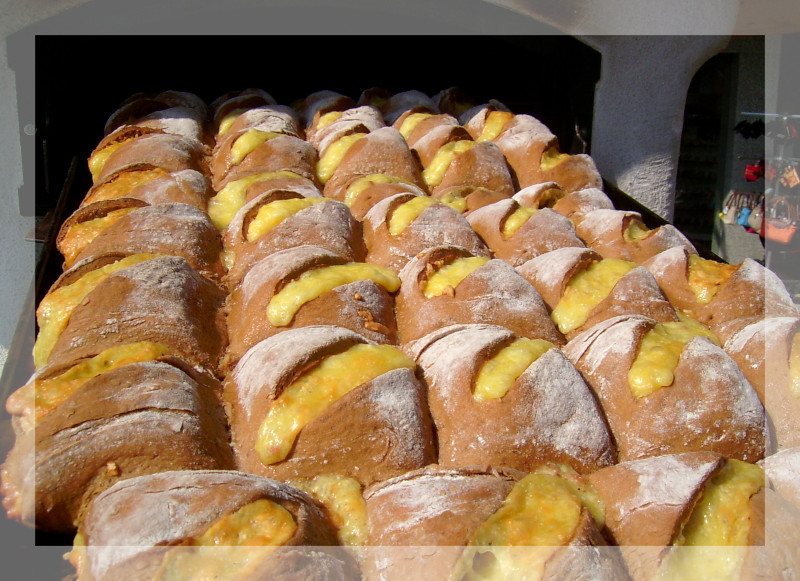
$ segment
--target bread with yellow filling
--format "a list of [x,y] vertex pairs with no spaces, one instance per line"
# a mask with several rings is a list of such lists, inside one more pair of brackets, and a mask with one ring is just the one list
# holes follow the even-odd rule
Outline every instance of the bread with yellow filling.
[[[470,140],[462,140],[448,143],[441,147],[432,161],[425,169],[423,175],[429,190],[433,194],[453,186],[478,186],[510,196],[517,190],[516,182],[503,154],[493,143],[487,142],[474,143]],[[451,146],[455,146],[455,155],[451,161],[444,160],[442,168],[437,170],[437,158]],[[458,146],[465,146],[462,151]]]
[[737,363],[745,376],[756,391],[765,407],[770,429],[771,444],[774,451],[800,446],[800,317],[768,317],[745,326],[726,341],[722,347]]
[[670,248],[679,247],[685,248],[689,253],[697,254],[695,247],[679,230],[670,224],[666,224],[652,228],[646,227],[639,212],[612,209],[596,209],[583,215],[576,225],[577,234],[587,246],[595,250],[605,258],[617,258],[642,264],[650,258]]
[[507,192],[495,191],[482,186],[465,185],[467,186],[456,185],[449,187],[439,189],[431,194],[431,196],[451,206],[466,216],[476,210],[483,207],[508,198],[509,196]]
[[440,148],[449,142],[463,140],[473,140],[465,128],[459,125],[455,117],[445,114],[413,113],[409,111],[399,117],[392,126],[402,132],[411,149],[417,153],[423,166],[427,167],[433,159]]
[[[583,498],[596,495],[581,477],[555,465],[547,465],[530,474],[502,468],[467,467],[458,469],[431,466],[371,487],[365,492],[370,526],[370,543],[375,546],[364,566],[367,579],[405,579],[422,569],[440,579],[569,579],[629,579],[616,548],[610,547],[600,533],[593,514],[603,512],[588,507]],[[541,504],[556,504],[565,511],[545,509]]]
[[[357,105],[353,98],[335,91],[327,90],[321,90],[312,93],[301,99],[294,101],[291,106],[299,115],[304,128],[306,130],[315,124],[320,117],[331,112],[340,112],[354,107]],[[358,103],[359,106],[366,103]]]
[[574,226],[567,218],[549,208],[535,209],[522,206],[511,197],[475,210],[466,217],[468,222],[491,250],[494,256],[503,260],[516,267],[540,255],[560,248],[571,247],[584,248],[585,244],[578,236]]
[[233,444],[239,467],[245,471],[281,479],[312,478],[321,474],[334,473],[354,478],[364,486],[393,477],[433,462],[435,458],[430,419],[422,383],[415,377],[415,364],[395,347],[376,344],[343,327],[314,325],[285,331],[258,343],[244,355],[224,382],[224,395],[230,414]]
[[[261,259],[250,268],[238,286],[232,289],[226,300],[227,325],[230,341],[224,357],[223,368],[229,371],[246,351],[262,340],[290,329],[314,325],[340,325],[378,343],[397,343],[397,334],[394,307],[394,294],[400,282],[393,273],[361,263],[355,263],[342,256],[317,246],[303,245],[275,252]],[[367,276],[373,271],[378,275],[384,275],[380,282]],[[278,312],[276,305],[288,304]],[[365,273],[356,272],[361,264]],[[296,308],[293,312],[288,311],[289,306]],[[328,271],[333,278],[326,279]],[[270,318],[270,309],[276,313]]]
[[[402,343],[413,341],[440,328],[455,324],[485,323],[504,326],[521,337],[545,339],[560,346],[565,340],[550,320],[547,308],[538,292],[504,260],[475,257],[462,247],[444,245],[431,248],[414,257],[399,273],[401,285],[396,297],[396,313],[399,337]],[[440,277],[443,282],[436,284]]]
[[442,90],[432,96],[432,99],[440,111],[453,116],[458,119],[464,113],[477,105],[477,104],[471,95],[461,87],[453,86]]
[[138,168],[118,171],[110,175],[101,182],[93,185],[79,205],[84,206],[97,202],[114,199],[125,198],[140,200],[150,205],[166,203],[183,203],[193,205],[203,210],[207,209],[208,200],[214,195],[208,178],[202,173],[196,170],[182,170],[171,173],[157,167],[139,166]]
[[306,138],[318,151],[322,156],[327,147],[342,137],[354,133],[368,133],[385,126],[383,118],[379,110],[372,106],[362,105],[322,116],[317,118],[314,124],[306,129]]
[[302,138],[304,136],[297,113],[289,106],[273,104],[249,108],[228,117],[218,133],[215,142],[215,149],[221,148],[228,141],[237,137],[250,130],[269,132],[292,135]]
[[[92,502],[69,557],[77,566],[80,581],[105,581],[121,578],[141,581],[195,578],[212,575],[234,580],[321,578],[344,581],[358,575],[355,564],[343,548],[338,548],[332,526],[320,505],[303,492],[288,484],[233,470],[183,470],[129,479],[110,488]],[[120,546],[131,547],[121,552]]]
[[596,209],[614,209],[614,205],[610,198],[600,188],[587,188],[566,193],[556,182],[545,182],[525,187],[516,192],[513,197],[522,206],[538,208],[548,207],[570,219],[576,226],[585,214]]
[[418,90],[414,89],[392,93],[386,100],[382,107],[380,107],[381,112],[387,125],[393,125],[402,114],[409,112],[414,112],[439,113],[436,103],[426,94]]
[[569,339],[599,323],[612,317],[629,314],[638,314],[650,317],[660,322],[678,321],[678,315],[649,271],[633,263],[616,259],[604,259],[595,251],[588,248],[566,247],[544,253],[517,266],[517,270],[542,296],[557,327]]
[[[93,356],[114,345],[143,341],[151,341],[169,346],[173,353],[191,363],[216,372],[227,338],[222,307],[225,294],[220,286],[201,275],[182,257],[145,255],[125,257],[107,255],[97,259],[79,262],[60,277],[50,289],[37,310],[39,329],[34,354],[41,352],[40,362],[58,365]],[[43,328],[53,316],[56,322],[46,334]],[[45,334],[50,343],[43,344]],[[103,271],[104,266],[111,268],[110,272]]]
[[427,190],[421,174],[421,165],[410,149],[399,131],[391,127],[383,127],[365,134],[348,147],[324,184],[323,194],[326,196],[343,202],[348,186],[355,180],[374,174],[385,174],[412,184]]
[[135,93],[123,101],[119,106],[108,118],[104,126],[104,135],[108,135],[120,126],[125,125],[157,112],[176,108],[193,110],[200,119],[207,120],[209,113],[209,107],[202,98],[191,92],[168,90],[157,94],[151,93]]
[[639,315],[624,315],[601,322],[571,339],[562,350],[581,373],[596,395],[607,418],[618,448],[620,461],[686,451],[710,451],[750,462],[758,461],[765,453],[765,418],[764,409],[757,395],[733,360],[716,344],[707,330],[691,323],[659,323],[653,319]]
[[92,204],[79,209],[66,220],[59,233],[56,244],[60,250],[65,247],[66,242],[74,239],[69,252],[65,256],[64,268],[69,268],[77,262],[108,254],[124,256],[145,253],[183,257],[199,273],[214,280],[220,280],[225,271],[219,257],[222,248],[220,236],[206,213],[194,206],[186,204],[162,204],[150,206],[136,200],[127,198]]
[[230,123],[231,119],[250,109],[277,105],[277,102],[271,94],[261,88],[248,88],[243,90],[229,91],[219,96],[210,103],[210,120],[214,133],[218,136],[222,125]]
[[401,193],[384,199],[374,205],[364,217],[362,222],[364,239],[367,250],[367,261],[386,267],[398,272],[419,253],[435,246],[444,245],[460,246],[468,250],[472,255],[491,257],[491,252],[466,219],[459,211],[432,197],[422,197],[407,193]]
[[425,191],[418,186],[384,174],[376,174],[351,182],[346,191],[344,202],[349,208],[354,218],[361,222],[372,207],[382,200],[404,192],[419,196],[427,195]]
[[470,324],[448,326],[404,345],[404,350],[414,357],[422,371],[428,390],[429,405],[436,430],[439,464],[451,467],[485,464],[529,471],[538,464],[549,461],[567,464],[579,472],[589,472],[617,461],[615,445],[603,414],[594,396],[582,377],[557,346],[543,340],[524,338],[499,325]]
[[[91,378],[37,422],[36,427],[22,435],[11,452],[2,471],[4,503],[10,515],[42,530],[65,532],[75,531],[88,501],[119,480],[166,470],[185,469],[228,469],[233,467],[233,454],[228,441],[227,424],[218,395],[219,385],[212,376],[203,376],[181,361],[143,361],[119,367]],[[19,481],[18,463],[25,463],[24,479]],[[26,439],[31,439],[35,454],[27,448]]]

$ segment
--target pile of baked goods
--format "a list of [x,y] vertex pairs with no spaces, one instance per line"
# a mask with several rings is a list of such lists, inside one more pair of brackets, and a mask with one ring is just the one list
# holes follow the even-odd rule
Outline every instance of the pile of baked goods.
[[614,208],[590,155],[561,153],[557,137],[534,116],[514,113],[500,102],[476,103],[455,87],[431,95],[368,88],[356,98],[327,90],[282,105],[260,88],[227,93],[209,103],[186,91],[134,95],[109,117],[103,138],[87,161],[94,185],[61,228],[57,242],[65,268],[37,309],[36,375],[7,399],[17,441],[2,467],[2,502],[9,516],[44,531],[75,535],[69,557],[79,580],[399,579],[419,577],[449,579],[771,579],[800,568],[796,552],[800,512],[800,314],[780,280],[754,260],[732,265],[701,256],[690,240],[669,224],[649,228],[639,213]]

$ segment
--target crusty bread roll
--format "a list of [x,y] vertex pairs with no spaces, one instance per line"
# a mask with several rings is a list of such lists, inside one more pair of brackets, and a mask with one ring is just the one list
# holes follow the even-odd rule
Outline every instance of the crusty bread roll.
[[[20,519],[43,530],[65,532],[74,531],[88,502],[99,493],[121,479],[173,469],[213,469],[233,467],[233,454],[228,442],[227,423],[215,390],[220,388],[213,378],[200,376],[184,364],[180,368],[159,360],[125,365],[91,378],[48,413],[14,446],[2,470],[4,503],[10,517]],[[35,452],[26,445],[25,439],[32,439]]]
[[611,210],[615,208],[611,199],[600,189],[592,187],[570,192],[565,191],[555,182],[544,182],[539,184],[534,184],[521,189],[514,194],[513,198],[522,206],[536,208],[549,207],[568,218],[577,225],[585,214],[597,209],[604,209]]
[[210,119],[213,131],[218,136],[241,114],[253,108],[274,106],[278,104],[271,94],[259,88],[249,88],[239,91],[230,91],[221,95],[210,103]]
[[697,256],[685,249],[679,247],[662,251],[642,264],[652,273],[670,301],[681,311],[711,328],[723,344],[743,327],[761,320],[765,317],[796,317],[800,314],[785,286],[777,275],[754,260],[747,257],[741,264],[731,265]]
[[[588,485],[577,476],[555,466],[546,466],[531,475],[507,469],[466,467],[458,470],[431,466],[374,486],[365,491],[372,549],[363,568],[368,579],[390,580],[412,577],[421,570],[438,579],[482,578],[487,579],[608,579],[623,580],[629,578],[615,547],[608,547],[581,495],[587,493]],[[570,507],[570,517],[559,515],[563,520],[557,524],[537,504],[537,495],[549,495]],[[522,506],[520,496],[526,496],[527,504]]]
[[[260,342],[247,352],[228,376],[224,385],[224,397],[229,410],[233,444],[239,469],[279,479],[311,478],[327,472],[352,477],[367,486],[427,465],[436,459],[423,384],[415,377],[413,361],[402,355],[398,348],[374,343],[343,327],[315,325],[286,331]],[[311,411],[301,417],[287,416],[299,404]],[[292,417],[294,432],[281,429],[283,416]],[[382,356],[393,357],[391,364],[377,363]],[[319,378],[319,373],[330,373],[326,380]],[[327,392],[315,391],[314,382]]]
[[382,200],[404,192],[419,196],[427,195],[425,191],[418,186],[383,174],[376,174],[352,181],[345,194],[344,202],[349,208],[354,218],[361,222],[372,207]]
[[315,118],[310,126],[306,128],[306,140],[312,144],[322,156],[328,147],[342,137],[355,133],[367,133],[386,126],[379,110],[373,106],[363,105],[341,111],[331,112],[324,116]]
[[420,163],[408,147],[407,143],[399,131],[391,127],[382,127],[365,134],[349,146],[335,167],[331,175],[324,183],[323,195],[343,202],[348,186],[354,181],[375,174],[384,174],[412,184],[426,190],[425,184],[422,178]]
[[435,192],[431,193],[431,196],[451,206],[466,216],[478,209],[483,207],[508,198],[508,193],[495,191],[482,186],[463,185],[456,185],[450,187],[439,189]]
[[287,106],[272,104],[238,110],[228,116],[220,127],[216,136],[214,147],[215,151],[227,148],[227,143],[250,131],[270,132],[303,137],[303,133],[298,116],[295,110]]
[[[757,395],[733,360],[698,329],[679,323],[660,323],[641,315],[625,315],[606,320],[573,338],[563,349],[567,357],[573,362],[596,394],[608,420],[619,450],[620,461],[686,451],[710,451],[750,462],[758,461],[765,453],[765,413]],[[655,340],[645,359],[639,357],[646,333]],[[635,362],[641,365],[632,377],[630,371]],[[682,335],[676,342],[671,339],[671,332]],[[670,352],[677,360],[666,357]]]
[[200,577],[207,574],[217,574],[235,580],[278,579],[351,579],[358,573],[354,563],[344,549],[335,547],[336,539],[330,523],[320,506],[305,493],[284,483],[232,470],[192,470],[167,472],[125,480],[107,490],[92,503],[80,530],[80,540],[69,556],[76,563],[80,581],[97,581],[123,578],[137,581]]
[[[408,343],[443,327],[455,324],[485,323],[504,326],[520,337],[544,339],[558,345],[564,344],[564,339],[550,320],[547,308],[538,292],[512,267],[503,260],[475,257],[464,248],[446,245],[431,248],[414,257],[399,273],[401,285],[396,297],[396,313],[399,338],[402,343]],[[436,286],[436,273],[441,277],[446,276],[445,268],[456,269],[455,278],[445,278],[444,286],[429,287],[428,282]]]
[[537,256],[559,248],[572,247],[582,248],[586,246],[578,236],[574,227],[568,218],[546,207],[538,210],[525,208],[513,199],[508,198],[475,210],[466,217],[469,223],[491,250],[494,256],[504,260],[513,266],[518,266]]
[[[309,245],[303,245],[272,253],[254,264],[237,287],[233,288],[227,298],[225,307],[230,341],[222,363],[223,369],[229,371],[244,354],[259,341],[290,329],[315,325],[339,325],[379,343],[397,344],[397,334],[393,294],[399,286],[399,280],[391,271],[374,269],[381,279],[375,278],[370,265],[349,262],[347,258],[320,247]],[[330,289],[323,279],[319,295],[308,294],[303,289],[303,277],[325,276],[324,270],[342,271],[341,278],[335,278]],[[297,310],[287,314],[285,307],[275,311],[280,299],[288,296],[291,301],[293,296],[302,297],[302,301],[289,303]],[[348,277],[348,265],[366,265],[366,270],[362,273],[352,270],[352,276]],[[290,288],[278,298],[279,293],[292,283],[296,291]]]
[[472,141],[471,137],[465,128],[459,125],[457,119],[451,115],[444,114],[416,113],[409,111],[399,117],[392,126],[401,131],[410,147],[418,155],[423,167],[428,167],[441,147],[453,141],[465,140]]
[[124,256],[145,253],[183,257],[199,273],[214,280],[220,280],[225,271],[219,257],[222,247],[220,235],[205,212],[192,205],[184,204],[162,204],[151,206],[130,198],[93,203],[76,211],[63,223],[55,244],[65,257],[64,268],[68,269],[77,262],[109,254]]
[[458,119],[464,113],[477,105],[475,101],[469,93],[461,87],[453,86],[442,90],[432,96],[432,99],[440,111],[453,116]]
[[723,348],[737,363],[745,376],[756,391],[765,407],[770,429],[772,449],[778,450],[800,446],[800,382],[798,378],[800,367],[800,317],[768,317],[745,326],[724,343]]
[[[381,200],[365,215],[362,223],[364,239],[367,250],[367,261],[386,267],[398,272],[413,258],[421,252],[434,246],[445,245],[461,246],[476,256],[491,256],[490,250],[459,211],[433,198],[416,196],[410,193],[401,193]],[[398,218],[406,209],[413,210],[406,216],[412,219],[404,226],[405,222]],[[416,198],[420,198],[423,203],[415,202],[408,206]]]
[[[403,346],[419,365],[428,388],[428,400],[436,431],[439,464],[450,467],[486,464],[528,471],[542,462],[560,462],[584,473],[616,462],[616,450],[606,421],[594,396],[578,372],[557,347],[544,341],[527,340],[498,325],[471,324],[448,326]],[[514,350],[530,343],[537,353],[523,355]]]
[[517,266],[517,270],[539,293],[547,305],[559,330],[569,339],[603,321],[620,315],[637,314],[652,318],[660,322],[677,321],[678,315],[648,270],[634,263],[604,259],[594,250],[588,248],[566,247],[547,252]]
[[434,101],[427,95],[420,91],[412,89],[391,94],[380,109],[387,125],[393,125],[400,116],[409,111],[413,112],[440,113]]
[[[233,288],[239,284],[251,267],[261,259],[278,251],[311,244],[323,248],[343,257],[352,262],[363,262],[366,254],[360,225],[343,203],[321,197],[307,198],[292,190],[272,190],[258,196],[241,208],[225,231],[223,239],[225,263],[228,269],[225,279],[229,288]],[[280,218],[272,227],[260,226],[259,215],[265,219],[271,218],[269,225]]]
[[[299,99],[292,103],[292,108],[296,110],[305,128],[311,127],[319,118],[327,113],[334,111],[344,111],[356,106],[356,102],[350,97],[334,91],[328,90],[321,90],[312,93],[301,99]],[[361,105],[364,103],[357,103]]]
[[640,264],[659,253],[674,247],[681,247],[694,254],[698,253],[693,244],[680,231],[670,224],[666,224],[650,229],[643,223],[641,215],[637,212],[612,209],[596,209],[583,215],[576,225],[577,234],[589,247],[595,250],[605,258],[618,258],[635,262]]
[[109,116],[104,126],[104,134],[108,135],[120,126],[136,121],[151,114],[173,108],[185,108],[193,110],[202,119],[207,119],[209,112],[209,107],[198,95],[189,92],[169,90],[157,94],[149,93],[135,93],[121,103],[117,110]]
[[214,193],[206,176],[195,170],[182,170],[171,173],[159,168],[141,167],[137,170],[123,170],[110,175],[102,181],[92,186],[82,201],[81,206],[112,199],[127,198],[140,200],[152,205],[167,203],[183,203],[193,205],[203,210],[207,210],[208,200]]
[[451,145],[468,144],[463,152],[456,149],[454,158],[446,166],[443,172],[438,170],[437,155],[425,169],[423,176],[430,192],[434,194],[442,190],[456,186],[474,186],[481,187],[510,196],[516,191],[516,183],[504,156],[497,146],[490,142],[484,142],[476,143],[471,140],[460,140],[439,148],[439,152]]
[[[61,365],[80,359],[93,356],[114,345],[143,341],[150,341],[167,345],[174,355],[184,358],[190,363],[216,372],[227,338],[222,307],[224,292],[218,285],[198,273],[181,257],[142,254],[123,257],[110,255],[78,263],[58,278],[36,311],[40,329],[34,351],[38,368],[44,364]],[[54,310],[63,309],[55,317],[52,323]]]

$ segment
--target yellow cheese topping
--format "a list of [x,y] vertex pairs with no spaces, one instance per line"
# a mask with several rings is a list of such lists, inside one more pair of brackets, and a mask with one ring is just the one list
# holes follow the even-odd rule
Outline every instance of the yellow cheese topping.
[[237,138],[232,145],[230,152],[231,165],[239,165],[244,159],[244,158],[259,146],[269,140],[282,134],[273,132],[267,132],[254,129],[250,129]]
[[718,340],[712,332],[699,323],[690,322],[687,318],[677,322],[658,323],[649,331],[645,335],[641,343],[638,354],[629,371],[628,378],[632,393],[635,398],[643,397],[651,394],[663,387],[671,385],[674,380],[674,371],[678,364],[682,352],[686,344],[697,336],[705,336],[718,344]]
[[230,182],[209,200],[208,209],[209,217],[218,230],[225,230],[236,214],[246,204],[246,190],[255,183],[274,179],[290,177],[299,178],[299,175],[289,171],[280,171],[255,174]]
[[537,210],[535,208],[519,206],[512,214],[508,216],[504,223],[502,230],[502,235],[504,239],[508,239],[523,225],[530,219]]
[[472,397],[477,401],[484,401],[503,398],[527,368],[546,352],[555,346],[548,341],[539,339],[518,338],[483,365],[476,379]]
[[366,136],[366,133],[355,133],[342,137],[327,147],[322,155],[317,162],[316,169],[317,176],[321,183],[326,183],[331,177],[352,145],[357,141]]
[[149,342],[138,342],[111,347],[103,351],[94,357],[81,361],[62,374],[48,379],[35,381],[35,423],[74,393],[83,385],[91,379],[99,375],[128,364],[154,360],[169,353],[169,349],[165,345]]
[[442,295],[450,289],[454,289],[470,274],[478,268],[490,261],[489,257],[463,257],[441,267],[432,274],[424,285],[422,290],[423,294],[426,298],[430,298]]
[[188,546],[180,546],[170,550],[155,576],[153,581],[232,581],[249,578],[266,557],[290,540],[296,531],[297,525],[291,513],[278,504],[266,499],[259,499],[216,521],[204,534],[197,538]]
[[65,235],[60,244],[60,249],[64,257],[64,268],[70,268],[74,263],[75,259],[102,231],[118,221],[121,218],[137,208],[123,208],[118,210],[112,211],[102,217],[78,223],[72,226]]
[[84,203],[88,204],[93,202],[123,197],[136,187],[143,185],[169,173],[163,168],[155,168],[144,170],[129,170],[121,173],[112,180],[100,185],[92,193],[88,195]]
[[126,140],[114,143],[107,146],[90,156],[88,163],[93,182],[96,182],[103,169],[104,166],[110,156],[118,149],[129,140]]
[[401,233],[427,208],[440,203],[438,200],[429,196],[416,196],[410,200],[396,207],[392,213],[388,225],[388,230],[391,236],[395,236]]
[[623,233],[623,239],[628,242],[634,242],[642,239],[653,233],[644,223],[637,219],[635,219],[630,221],[629,225]]
[[247,240],[251,242],[258,239],[279,224],[285,219],[304,209],[316,204],[324,200],[324,198],[294,198],[290,199],[276,200],[261,207],[257,213],[255,218],[250,222],[247,232]]
[[236,108],[225,115],[221,121],[217,133],[217,137],[221,136],[228,131],[241,114],[248,110],[247,108]]
[[476,142],[469,140],[460,140],[447,143],[438,150],[434,157],[428,165],[423,171],[422,175],[425,182],[429,187],[435,187],[441,183],[447,170],[456,157],[467,151],[476,145]]
[[541,170],[546,171],[552,170],[561,163],[571,157],[571,155],[567,153],[560,153],[558,147],[553,146],[546,149],[543,153],[540,162],[540,166]]
[[716,294],[721,285],[725,283],[733,273],[737,270],[738,266],[703,258],[695,254],[690,254],[688,260],[688,283],[697,298],[697,302],[701,304],[708,304]]
[[562,333],[568,333],[578,328],[585,323],[591,312],[601,301],[607,297],[620,279],[638,265],[634,263],[619,259],[605,259],[594,262],[574,275],[569,281],[561,298],[551,313],[551,318]]
[[504,111],[491,111],[488,115],[481,133],[476,142],[491,141],[498,137],[506,123],[515,116],[513,113]]
[[563,198],[568,194],[564,191],[557,188],[549,188],[540,195],[538,205],[539,208],[547,207],[552,208],[561,199]]
[[404,119],[399,130],[403,137],[407,140],[413,131],[421,121],[432,116],[432,113],[418,112],[409,115]]
[[678,549],[670,553],[661,568],[657,577],[658,581],[692,579],[717,581],[738,579],[751,524],[750,498],[765,486],[765,475],[762,469],[755,465],[730,458],[724,466],[705,486],[701,497],[674,544]]
[[391,293],[399,289],[400,281],[397,275],[389,269],[375,265],[364,263],[349,263],[307,270],[297,279],[289,283],[274,295],[267,308],[267,316],[272,325],[279,327],[289,325],[297,311],[302,305],[339,286],[362,280],[370,280],[382,286]]
[[346,546],[366,546],[368,533],[366,503],[363,497],[361,486],[358,481],[350,477],[336,474],[327,474],[318,476],[310,480],[303,480],[289,481],[290,484],[308,493],[326,507],[333,523],[337,530],[337,535],[341,543]]
[[273,403],[258,432],[255,449],[264,465],[268,465],[285,460],[292,448],[296,438],[304,426],[322,414],[331,405],[354,389],[392,370],[402,368],[415,369],[415,363],[397,348],[389,345],[357,344],[343,353],[327,357],[315,367],[301,376],[284,390]]
[[[457,567],[458,575],[453,578],[468,581],[518,579],[542,579],[546,562],[558,547],[567,545],[571,540],[580,521],[583,504],[575,486],[559,474],[559,470],[546,470],[536,471],[516,483],[501,507],[476,530]],[[560,469],[569,470],[566,466]]]
[[315,126],[315,129],[318,130],[322,129],[330,125],[341,117],[343,112],[341,111],[329,111],[319,117]]
[[800,333],[798,333],[794,336],[791,348],[789,360],[789,364],[790,384],[789,389],[792,396],[796,398],[800,398]]
[[467,200],[461,192],[465,190],[454,190],[446,193],[439,198],[439,201],[453,208],[460,213],[464,213],[468,209]]
[[114,272],[157,256],[152,254],[137,254],[125,258],[92,271],[88,273],[72,284],[56,289],[47,295],[41,302],[37,311],[37,322],[39,326],[39,332],[34,347],[34,361],[37,369],[42,367],[46,362],[60,334],[66,327],[73,309],[101,282]]
[[344,202],[348,207],[352,207],[355,203],[359,195],[365,190],[374,185],[381,184],[410,183],[404,180],[385,174],[371,174],[356,180],[348,186],[345,195]]

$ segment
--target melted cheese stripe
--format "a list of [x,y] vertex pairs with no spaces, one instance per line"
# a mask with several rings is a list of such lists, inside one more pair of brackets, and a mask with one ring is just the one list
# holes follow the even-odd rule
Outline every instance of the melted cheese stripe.
[[429,164],[423,171],[422,175],[425,182],[429,187],[434,187],[439,185],[442,181],[446,172],[455,158],[475,146],[476,142],[468,140],[461,140],[448,143],[441,147],[437,152]]
[[337,530],[337,534],[342,544],[346,546],[366,546],[368,533],[367,514],[366,503],[363,497],[361,485],[355,479],[341,475],[333,474],[319,475],[311,480],[297,480],[289,481],[290,484],[308,493],[326,507]]
[[607,297],[621,278],[637,266],[635,263],[618,259],[605,259],[594,262],[574,275],[568,283],[563,295],[551,313],[551,318],[562,333],[568,333],[578,328],[585,323],[591,312],[601,301]]
[[326,183],[331,177],[352,145],[367,135],[364,133],[356,133],[342,137],[327,147],[317,163],[316,170],[317,176],[322,184]]
[[432,113],[418,112],[409,115],[405,118],[399,129],[400,133],[407,141],[413,131],[421,121],[434,115],[430,114]]
[[281,133],[260,131],[261,130],[250,129],[236,139],[231,148],[230,153],[231,165],[238,165],[243,161],[245,157],[258,147],[270,139],[282,135]]
[[503,225],[502,230],[502,235],[505,240],[508,240],[520,228],[536,213],[537,209],[530,207],[521,206],[508,216]]
[[718,340],[712,332],[699,323],[695,323],[683,318],[680,322],[659,323],[646,333],[640,345],[639,352],[628,373],[628,379],[632,393],[635,398],[645,397],[664,387],[670,386],[674,380],[674,371],[678,364],[682,352],[687,343],[699,336],[704,336],[718,344]]
[[447,192],[439,198],[439,201],[453,208],[460,213],[466,212],[468,208],[467,200],[462,193],[463,189]]
[[322,129],[330,125],[341,117],[343,112],[341,111],[329,111],[319,117],[317,122],[314,128],[317,131]]
[[218,519],[202,536],[191,540],[191,546],[180,546],[169,550],[159,570],[154,577],[154,581],[232,581],[249,578],[271,553],[291,540],[298,527],[291,513],[280,505],[267,499],[259,499],[242,507],[235,512]]
[[276,200],[261,207],[257,213],[256,217],[250,222],[247,232],[247,240],[251,242],[259,238],[271,230],[283,221],[302,210],[324,201],[324,198],[294,198],[292,199]]
[[408,181],[385,174],[373,174],[360,178],[349,185],[345,194],[344,203],[349,207],[353,206],[361,193],[365,190],[374,185],[383,184],[391,184],[398,183],[411,184]]
[[548,147],[543,153],[540,162],[540,170],[547,171],[551,170],[572,156],[567,153],[560,153],[557,147]]
[[514,113],[503,111],[491,111],[487,117],[480,135],[476,140],[478,142],[491,141],[497,138],[502,131],[507,122],[514,117]]
[[64,257],[64,268],[67,269],[73,265],[77,256],[105,229],[112,225],[125,215],[138,208],[123,208],[118,210],[112,211],[104,216],[75,224],[68,231],[62,240],[61,246],[61,250]]
[[689,519],[673,545],[679,548],[668,555],[656,578],[658,581],[679,580],[692,578],[713,581],[738,579],[751,525],[750,498],[765,486],[765,475],[761,467],[730,458],[721,470],[709,480]]
[[395,236],[401,233],[427,208],[440,203],[438,200],[429,196],[416,196],[410,200],[396,207],[392,213],[388,225],[388,230],[390,235]]
[[137,342],[112,347],[103,351],[94,357],[80,362],[73,366],[67,371],[53,378],[35,381],[35,423],[77,391],[80,387],[93,378],[124,365],[141,362],[152,361],[169,353],[168,347],[161,344],[149,342]]
[[268,465],[285,460],[302,428],[325,412],[328,407],[354,389],[392,370],[402,368],[415,369],[415,363],[398,349],[388,345],[357,344],[343,353],[327,357],[314,368],[304,374],[284,390],[273,403],[258,432],[255,449],[264,465]]
[[87,196],[85,203],[91,203],[104,200],[115,199],[126,196],[130,191],[139,186],[150,182],[169,173],[164,168],[155,168],[144,170],[128,170],[121,173],[111,180],[97,186],[97,189]]
[[476,379],[472,397],[477,401],[484,401],[503,398],[526,369],[545,353],[555,346],[551,343],[541,339],[518,338],[483,365]]
[[105,147],[91,156],[88,162],[89,170],[91,174],[93,183],[96,182],[104,167],[108,159],[112,154],[129,140],[125,140],[111,144]]
[[219,137],[226,133],[239,117],[243,113],[249,109],[245,108],[236,108],[225,115],[219,124],[219,128],[217,132],[217,137]]
[[213,223],[218,230],[225,230],[236,214],[246,204],[246,191],[252,185],[258,182],[267,181],[280,178],[299,178],[299,175],[289,171],[280,171],[255,174],[230,182],[208,201],[208,214]]
[[46,362],[61,332],[66,328],[71,314],[75,307],[99,284],[114,272],[157,256],[152,254],[138,254],[129,256],[88,273],[72,284],[57,289],[47,295],[41,302],[37,312],[37,322],[39,326],[39,332],[34,347],[34,361],[37,369],[42,367]]
[[732,265],[700,257],[699,255],[691,254],[688,258],[689,262],[688,269],[688,283],[697,298],[698,304],[708,304],[716,294],[722,284],[724,284],[734,272],[738,269],[738,265]]
[[389,269],[375,265],[364,263],[349,263],[341,265],[336,265],[313,269],[305,272],[297,279],[290,282],[281,291],[274,295],[267,308],[267,316],[272,325],[280,327],[289,325],[299,308],[324,293],[330,291],[339,286],[362,280],[370,280],[384,287],[388,292],[392,293],[399,289],[400,281],[396,274]]
[[423,294],[426,298],[430,298],[442,295],[450,289],[454,289],[470,274],[480,267],[489,262],[489,257],[463,257],[443,266],[431,275],[425,283],[422,290]]

